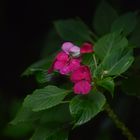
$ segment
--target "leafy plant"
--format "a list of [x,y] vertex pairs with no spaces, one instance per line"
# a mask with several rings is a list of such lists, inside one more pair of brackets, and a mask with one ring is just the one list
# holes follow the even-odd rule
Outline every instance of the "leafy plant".
[[[88,80],[87,77],[89,76],[84,77],[85,87],[79,87],[83,90],[77,93],[76,84],[80,81],[71,80],[75,84],[73,92],[72,88],[72,84],[68,81],[63,82],[58,79],[58,83],[60,82],[61,84],[56,84],[52,85],[52,81],[56,79],[57,75],[67,78],[71,77],[71,72],[67,73],[60,71],[63,67],[62,65],[59,69],[55,68],[56,61],[63,63],[58,57],[54,55],[50,58],[46,58],[34,64],[27,68],[23,75],[35,75],[36,79],[40,83],[42,88],[36,90],[25,98],[21,109],[14,120],[10,123],[16,125],[21,123],[28,122],[32,123],[35,127],[35,131],[33,135],[30,140],[68,140],[68,133],[71,129],[81,125],[91,120],[101,112],[105,110],[108,112],[109,116],[113,118],[118,119],[114,114],[107,102],[108,98],[104,94],[106,91],[110,93],[113,98],[116,84],[116,77],[120,77],[123,73],[129,69],[132,64],[134,60],[133,51],[134,45],[133,43],[133,47],[130,43],[134,38],[135,33],[133,33],[137,22],[136,18],[137,14],[130,12],[119,16],[115,10],[111,6],[111,5],[104,1],[102,1],[97,8],[97,10],[95,13],[93,23],[93,27],[97,34],[96,36],[91,29],[83,22],[79,19],[74,19],[60,20],[53,22],[58,35],[54,32],[50,35],[54,35],[54,41],[53,36],[49,36],[52,43],[55,46],[59,48],[58,45],[61,36],[62,41],[67,42],[68,40],[68,45],[75,44],[73,45],[78,50],[74,51],[65,51],[62,46],[62,53],[70,59],[65,60],[66,66],[69,66],[71,62],[71,59],[78,60],[82,59],[82,68],[84,68],[87,75],[88,73],[87,66],[90,70],[90,75]],[[135,140],[134,136],[130,132],[123,123],[118,120],[121,124],[119,127],[128,138],[128,139]],[[86,84],[89,85],[90,92],[85,92],[86,88]],[[89,54],[82,53],[83,49],[87,52],[90,50]],[[91,51],[91,45],[93,48],[94,51]],[[125,87],[126,81],[123,85],[125,90]],[[131,34],[132,33],[133,37],[129,37]],[[57,40],[56,45],[55,44],[55,40]],[[84,44],[83,48],[83,43],[88,43],[88,44]],[[80,84],[82,85],[82,79]],[[81,48],[76,47],[80,46]]]

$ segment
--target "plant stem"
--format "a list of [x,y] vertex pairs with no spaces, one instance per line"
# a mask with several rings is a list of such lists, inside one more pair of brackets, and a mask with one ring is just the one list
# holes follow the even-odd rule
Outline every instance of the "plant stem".
[[95,68],[97,68],[97,63],[96,58],[94,53],[93,55],[93,59],[95,64]]
[[136,139],[130,131],[125,125],[121,120],[120,122],[120,120],[113,110],[111,108],[109,104],[107,102],[105,106],[105,111],[106,111],[108,115],[112,120],[115,124],[117,128],[119,128],[122,132],[122,134],[126,137],[127,137],[128,140],[136,140]]
[[65,103],[63,104],[67,103],[70,103],[70,101],[61,101],[61,104]]

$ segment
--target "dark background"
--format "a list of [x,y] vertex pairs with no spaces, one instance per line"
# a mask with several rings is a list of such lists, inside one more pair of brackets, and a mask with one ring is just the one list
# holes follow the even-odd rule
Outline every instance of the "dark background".
[[[11,103],[15,98],[20,99],[24,97],[33,89],[36,87],[36,84],[32,78],[29,79],[20,77],[21,73],[31,64],[36,61],[40,58],[40,52],[42,48],[42,44],[45,40],[46,35],[48,31],[52,25],[52,21],[59,19],[74,17],[79,17],[84,20],[87,24],[91,24],[91,20],[98,3],[99,3],[99,0],[83,0],[79,1],[73,0],[66,1],[68,0],[63,1],[51,0],[52,1],[42,0],[38,1],[32,0],[26,0],[22,1],[16,0],[0,0],[0,20],[1,18],[0,27],[0,94],[2,102],[1,108],[4,115],[0,117],[4,116],[6,121],[10,118],[8,110]],[[99,117],[99,120],[97,119],[94,127],[92,129],[92,125],[94,125],[94,122],[90,124],[79,129],[72,133],[72,139],[75,140],[75,139],[82,140],[86,140],[90,139],[90,135],[94,134],[98,129],[98,123],[101,123],[102,117]],[[140,5],[139,0],[109,0],[112,4],[123,12],[131,11],[140,9]],[[119,134],[119,130],[116,135],[120,135],[118,136],[119,140],[124,138]],[[1,128],[5,123],[4,121],[1,124]],[[131,128],[135,129],[135,125]],[[80,138],[80,133],[83,135]],[[136,134],[139,132],[135,132]]]

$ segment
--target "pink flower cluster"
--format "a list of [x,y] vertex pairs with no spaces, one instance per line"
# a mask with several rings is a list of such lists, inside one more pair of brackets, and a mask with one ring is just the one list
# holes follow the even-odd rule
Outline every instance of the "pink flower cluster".
[[70,78],[71,80],[74,84],[74,88],[73,88],[75,93],[78,94],[88,94],[91,89],[91,75],[89,67],[81,64],[82,62],[82,60],[81,55],[85,53],[92,53],[93,51],[93,46],[89,43],[84,43],[81,47],[76,46],[70,42],[64,42],[62,46],[62,51],[58,53],[54,61],[52,66],[51,67],[48,72],[50,73],[55,70],[59,71],[61,75],[70,75]]

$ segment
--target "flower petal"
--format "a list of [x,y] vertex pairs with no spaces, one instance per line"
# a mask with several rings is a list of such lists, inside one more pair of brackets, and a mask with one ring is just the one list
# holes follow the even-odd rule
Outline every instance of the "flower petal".
[[74,93],[79,94],[88,94],[90,92],[91,88],[91,84],[88,82],[83,80],[78,82],[74,85]]
[[68,66],[70,65],[67,65],[65,66],[60,69],[60,73],[64,75],[66,75],[70,73],[71,71],[70,67]]
[[68,62],[67,63],[64,67],[61,67],[60,72],[62,74],[68,74],[79,68],[80,66],[81,59],[72,59]]
[[78,69],[80,66],[81,59],[71,59],[69,66],[71,70],[71,72],[72,72]]
[[90,53],[94,52],[93,47],[93,45],[89,43],[84,43],[81,47],[80,51],[82,54],[85,53]]
[[69,59],[68,53],[67,55],[66,53],[62,51],[58,53],[56,57],[57,60],[60,61],[68,61]]
[[72,82],[76,83],[77,82],[83,80],[87,80],[85,81],[91,82],[91,77],[90,68],[89,70],[88,66],[80,66],[77,70],[73,71],[70,78]]
[[56,61],[54,64],[54,70],[61,70],[66,64],[66,62],[64,61]]
[[69,49],[70,54],[74,57],[79,57],[80,55],[80,48],[77,46],[73,46],[73,47]]
[[62,48],[63,51],[67,54],[69,54],[69,50],[75,45],[70,42],[66,42],[64,43],[63,43],[61,48]]

